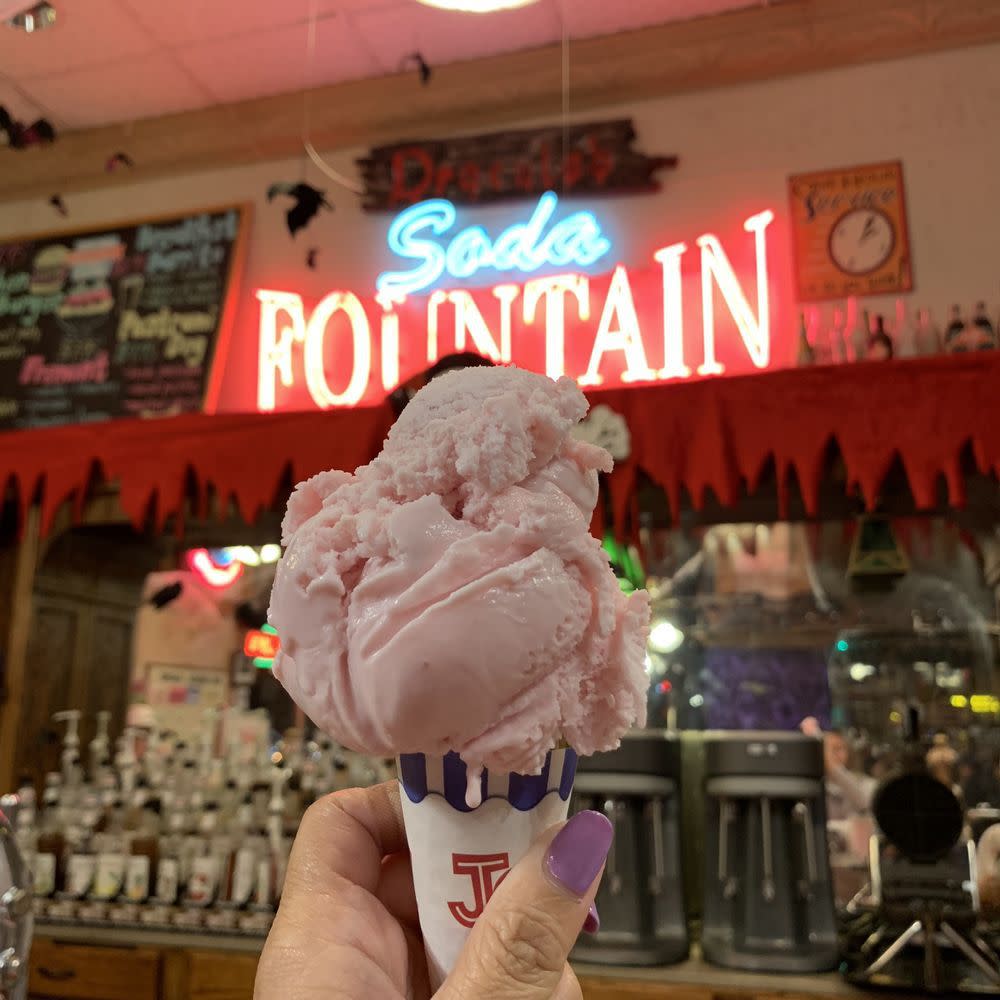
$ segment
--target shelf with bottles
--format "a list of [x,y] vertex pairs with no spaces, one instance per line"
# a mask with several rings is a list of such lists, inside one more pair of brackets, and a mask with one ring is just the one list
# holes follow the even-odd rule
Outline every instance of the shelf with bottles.
[[855,297],[829,311],[819,306],[807,306],[800,311],[795,363],[800,366],[909,358],[992,350],[997,349],[1000,319],[993,321],[985,301],[978,302],[968,315],[960,305],[952,306],[948,321],[943,328],[935,321],[929,308],[921,307],[911,312],[904,299],[897,299],[893,318],[861,308]]
[[37,918],[54,922],[183,929],[259,935],[267,932],[279,901],[291,845],[302,815],[312,802],[334,790],[377,783],[392,776],[394,763],[350,753],[326,738],[304,739],[301,731],[291,730],[277,743],[225,743],[225,716],[208,715],[196,745],[166,731],[127,728],[118,740],[112,757],[107,713],[99,714],[96,738],[90,742],[87,768],[82,765],[78,732],[80,711],[67,711],[56,716],[67,725],[59,772],[47,774],[41,798],[28,780],[3,805],[13,816],[18,846],[33,874]]

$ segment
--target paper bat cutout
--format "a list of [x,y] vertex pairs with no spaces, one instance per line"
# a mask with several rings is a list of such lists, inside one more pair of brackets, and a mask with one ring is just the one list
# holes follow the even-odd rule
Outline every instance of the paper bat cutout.
[[241,602],[234,610],[234,617],[238,626],[249,629],[260,629],[267,623],[267,615],[266,610],[262,610],[255,608],[248,602]]
[[26,124],[12,117],[5,107],[0,104],[0,133],[6,134],[8,146],[15,149],[21,149],[53,142],[57,136],[53,127],[44,117],[30,124]]
[[49,198],[49,203],[60,215],[64,217],[68,216],[68,210],[60,194],[54,194]]
[[161,610],[166,607],[182,594],[183,586],[181,582],[177,581],[162,588],[153,593],[149,599],[149,603],[157,610]]
[[419,51],[405,56],[401,64],[403,69],[408,68],[411,64],[415,66],[419,74],[422,85],[428,85],[433,75],[433,70]]
[[286,195],[294,199],[294,205],[286,212],[286,221],[289,232],[294,237],[298,230],[305,228],[322,207],[332,212],[333,208],[325,198],[325,192],[302,182],[294,184],[272,184],[268,189],[267,198],[270,203],[276,195]]
[[105,167],[106,172],[113,172],[120,167],[131,168],[134,166],[134,161],[125,153],[120,151],[115,153],[106,160]]
[[308,268],[314,270],[316,269],[317,263],[318,248],[310,248],[307,253],[306,258],[306,263]]

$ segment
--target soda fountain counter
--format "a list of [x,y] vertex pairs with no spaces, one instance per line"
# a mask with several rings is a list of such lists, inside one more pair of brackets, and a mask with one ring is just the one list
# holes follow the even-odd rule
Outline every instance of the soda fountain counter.
[[[993,354],[821,368],[593,395],[627,424],[629,442],[605,481],[596,524],[625,589],[646,583],[655,607],[647,657],[649,729],[630,736],[622,750],[582,762],[577,797],[611,818],[618,834],[598,901],[603,927],[574,954],[586,1000],[856,997],[879,985],[888,997],[923,993],[999,995],[997,821],[1000,817],[998,634],[1000,436],[984,421],[1000,372]],[[392,762],[360,758],[327,741],[289,704],[267,669],[280,638],[266,630],[264,612],[282,505],[294,480],[332,464],[348,469],[369,459],[390,421],[383,413],[165,419],[147,424],[10,434],[9,471],[23,485],[53,468],[35,505],[5,512],[11,602],[0,752],[5,787],[19,793],[13,836],[34,870],[36,913],[29,982],[31,1000],[240,1000],[250,995],[257,958],[280,895],[283,869],[301,812],[320,794],[391,777]],[[115,483],[94,484],[95,461]]]

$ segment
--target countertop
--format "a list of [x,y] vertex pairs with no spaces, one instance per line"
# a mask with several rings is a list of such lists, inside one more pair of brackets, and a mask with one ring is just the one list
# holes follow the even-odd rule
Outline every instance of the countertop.
[[[898,993],[862,991],[851,986],[835,973],[808,975],[786,975],[753,973],[716,967],[704,962],[696,955],[675,965],[645,968],[574,963],[580,980],[604,981],[610,983],[675,986],[766,994],[768,998],[788,997],[871,998],[875,996],[887,1000],[904,996]],[[36,922],[35,933],[37,937],[70,943],[97,945],[231,952],[245,954],[258,954],[265,940],[259,936],[198,930],[194,931],[60,923]]]
[[205,930],[191,931],[125,926],[116,926],[79,923],[59,923],[35,920],[34,936],[68,943],[126,947],[144,947],[166,949],[186,949],[235,952],[246,954],[259,954],[263,946],[264,936]]

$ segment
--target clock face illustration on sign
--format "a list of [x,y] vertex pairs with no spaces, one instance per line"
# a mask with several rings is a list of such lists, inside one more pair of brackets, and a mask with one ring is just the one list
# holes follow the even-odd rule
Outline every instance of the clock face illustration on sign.
[[841,272],[851,275],[865,275],[877,270],[890,258],[896,243],[896,232],[891,219],[880,210],[863,208],[849,210],[837,220],[830,232],[829,241],[829,257]]

